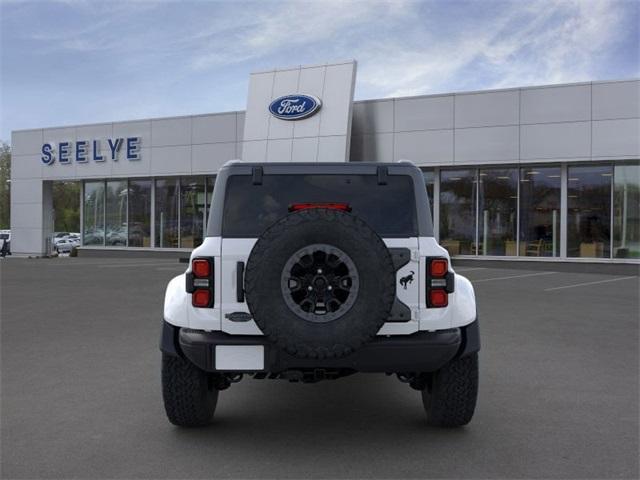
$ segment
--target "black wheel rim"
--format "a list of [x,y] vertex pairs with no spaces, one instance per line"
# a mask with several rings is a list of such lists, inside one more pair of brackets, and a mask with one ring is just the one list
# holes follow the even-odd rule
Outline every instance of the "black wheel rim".
[[333,246],[325,244],[314,244],[303,248],[294,253],[285,264],[281,277],[281,290],[287,306],[299,317],[310,322],[321,323],[332,321],[344,315],[353,305],[357,297],[359,286],[358,272],[353,261],[345,252]]

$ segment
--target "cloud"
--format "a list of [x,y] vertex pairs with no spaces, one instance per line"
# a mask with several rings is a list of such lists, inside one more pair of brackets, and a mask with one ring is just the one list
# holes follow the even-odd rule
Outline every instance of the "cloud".
[[[321,2],[286,2],[253,4],[226,18],[223,36],[218,29],[210,29],[209,33],[201,33],[196,37],[198,41],[205,41],[202,48],[197,49],[191,63],[194,69],[201,70],[258,59],[280,52],[291,52],[291,66],[300,62],[296,60],[297,48],[307,46],[320,46],[319,50],[326,50],[333,44],[343,44],[343,38],[352,38],[355,43],[361,39],[354,38],[353,30],[368,30],[380,20],[396,22],[404,18],[415,5],[409,2],[399,0],[382,2],[358,1],[347,2],[334,0]],[[351,46],[349,45],[340,49],[339,59],[354,58],[350,54]]]
[[599,56],[627,33],[620,27],[626,14],[623,4],[614,5],[604,1],[563,1],[532,2],[523,8],[524,3],[513,3],[461,32],[452,28],[450,37],[431,41],[426,31],[422,32],[423,44],[409,46],[402,42],[385,40],[378,48],[368,48],[357,55],[363,65],[358,80],[363,89],[389,97],[452,91],[469,86],[473,89],[510,87],[531,84],[543,84],[590,80],[601,76]]
[[[640,2],[627,0],[559,0],[335,1],[208,1],[204,2],[63,0],[56,2],[29,2],[2,0],[2,117],[4,130],[42,125],[162,115],[243,107],[248,72],[271,67],[350,59],[358,59],[357,98],[393,97],[542,84],[622,78],[640,75],[638,31]],[[44,98],[48,108],[40,108]]]
[[200,45],[194,49],[188,66],[195,71],[211,71],[234,65],[249,65],[277,55],[276,65],[294,65],[314,54],[324,60],[355,58],[359,61],[357,93],[361,96],[403,96],[466,89],[497,88],[531,84],[542,84],[589,80],[603,76],[598,56],[627,33],[622,26],[634,7],[632,2],[614,2],[602,0],[540,0],[531,2],[457,2],[445,3],[395,2],[298,2],[260,4],[259,11],[254,3],[224,18],[224,33],[215,25],[195,38]]

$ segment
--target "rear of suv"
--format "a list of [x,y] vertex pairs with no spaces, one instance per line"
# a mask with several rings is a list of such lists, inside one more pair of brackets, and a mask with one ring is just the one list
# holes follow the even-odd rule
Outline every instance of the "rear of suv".
[[207,234],[203,244],[193,251],[187,271],[171,280],[166,291],[161,343],[163,396],[168,419],[178,426],[199,426],[211,423],[220,391],[245,377],[308,382],[341,378],[361,371],[396,374],[399,380],[420,391],[430,425],[453,427],[467,424],[473,416],[477,396],[479,335],[474,291],[469,281],[453,271],[448,253],[434,239],[426,187],[420,170],[411,163],[382,164],[352,163],[277,163],[257,164],[230,162],[221,169],[216,181]]

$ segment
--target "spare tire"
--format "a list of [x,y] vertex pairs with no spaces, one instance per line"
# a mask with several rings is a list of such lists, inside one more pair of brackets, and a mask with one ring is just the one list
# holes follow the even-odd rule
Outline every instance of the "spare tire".
[[343,211],[321,208],[314,208],[291,213],[268,228],[257,241],[249,256],[245,272],[245,292],[249,309],[257,325],[269,340],[292,355],[302,358],[333,358],[345,356],[373,338],[388,317],[395,298],[395,274],[391,256],[382,239],[362,219]]

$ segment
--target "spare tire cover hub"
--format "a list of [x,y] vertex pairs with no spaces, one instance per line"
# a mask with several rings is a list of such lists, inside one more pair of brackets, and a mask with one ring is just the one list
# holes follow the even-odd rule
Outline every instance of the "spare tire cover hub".
[[312,322],[329,322],[344,315],[352,306],[357,298],[359,286],[358,271],[352,259],[342,250],[334,246],[326,244],[312,244],[299,250],[292,255],[284,266],[281,277],[281,287],[284,300],[293,313],[305,320]]

